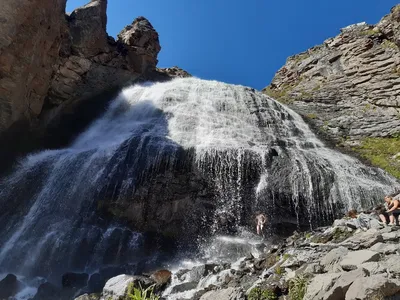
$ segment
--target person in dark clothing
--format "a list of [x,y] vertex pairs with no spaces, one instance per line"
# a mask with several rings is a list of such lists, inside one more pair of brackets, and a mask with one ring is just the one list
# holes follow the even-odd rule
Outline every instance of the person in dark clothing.
[[380,214],[379,216],[382,222],[385,224],[387,223],[387,218],[389,218],[389,225],[391,226],[396,225],[396,221],[395,220],[400,214],[400,202],[398,198],[397,200],[397,196],[400,196],[400,195],[393,197],[389,195],[385,197],[385,202],[386,210],[385,212]]

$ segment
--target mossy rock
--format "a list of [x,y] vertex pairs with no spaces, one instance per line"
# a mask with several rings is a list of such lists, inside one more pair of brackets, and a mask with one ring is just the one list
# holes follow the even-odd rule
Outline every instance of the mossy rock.
[[353,147],[352,149],[356,152],[360,154],[364,159],[368,160],[371,164],[375,166],[383,169],[396,178],[400,179],[400,136],[394,136],[393,137],[383,138],[367,138],[362,141],[360,146]]
[[273,290],[269,289],[262,289],[258,287],[256,287],[251,290],[247,298],[249,300],[277,300],[278,298],[278,297]]
[[353,233],[353,232],[346,230],[348,229],[335,228],[332,238],[332,242],[337,243],[339,243],[345,240],[354,234]]

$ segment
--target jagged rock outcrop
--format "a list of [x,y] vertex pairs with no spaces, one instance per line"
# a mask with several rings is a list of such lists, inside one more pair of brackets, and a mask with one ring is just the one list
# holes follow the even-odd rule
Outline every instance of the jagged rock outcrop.
[[74,53],[87,57],[91,57],[102,52],[108,52],[108,36],[106,32],[107,17],[106,13],[107,7],[107,0],[96,0],[89,3],[82,7],[78,8],[72,12],[68,18],[68,25],[72,42],[72,49]]
[[0,13],[0,146],[0,173],[8,171],[17,157],[29,152],[45,148],[58,148],[66,145],[93,120],[102,113],[121,87],[138,80],[147,80],[164,81],[176,77],[191,76],[180,68],[157,69],[157,56],[161,48],[159,43],[158,34],[149,21],[142,17],[135,19],[132,24],[124,28],[118,36],[117,40],[107,35],[106,29],[107,17],[107,0],[92,0],[84,6],[76,9],[69,15],[65,14],[66,0],[23,1],[6,0],[3,4]]
[[191,77],[193,76],[186,71],[176,66],[173,67],[169,68],[157,68],[157,70],[160,74],[164,74],[168,76],[169,77],[175,77],[184,78]]
[[[142,17],[135,19],[131,26],[127,26],[120,34],[116,42],[110,37],[104,37],[98,31],[99,18],[90,18],[90,13],[100,12],[104,14],[102,21],[105,17],[105,12],[101,9],[93,10],[93,3],[101,7],[101,2],[95,1],[86,6],[73,12],[71,16],[89,15],[84,18],[85,22],[78,23],[86,29],[78,35],[73,35],[71,40],[65,41],[70,43],[70,55],[60,59],[60,63],[55,66],[54,74],[46,102],[53,107],[65,102],[88,97],[100,91],[125,84],[136,79],[147,72],[154,70],[157,62],[157,56],[160,49],[157,33],[148,21]],[[76,18],[72,18],[74,28],[71,32],[77,31],[76,26]],[[98,36],[92,40],[87,37]],[[91,27],[94,31],[92,36]],[[99,45],[103,45],[102,49]]]
[[48,1],[15,1],[7,0],[3,5],[0,15],[1,22],[0,29],[0,133],[4,131],[17,121],[28,120],[30,125],[37,124],[37,120],[47,119],[49,115],[60,114],[64,110],[57,107],[66,102],[72,103],[77,100],[85,99],[104,90],[122,86],[142,76],[148,79],[159,74],[156,70],[157,56],[161,48],[159,43],[158,34],[149,21],[143,17],[139,17],[121,31],[116,41],[106,33],[107,15],[106,16],[107,0],[93,0],[84,6],[76,9],[69,15],[65,15],[66,0]]
[[284,102],[306,118],[322,133],[328,137],[347,145],[356,144],[365,137],[386,137],[394,135],[400,131],[400,29],[400,6],[397,6],[375,26],[362,23],[343,28],[338,36],[328,39],[321,45],[312,48],[300,54],[288,58],[287,62],[277,73],[271,83],[264,91],[278,100]]

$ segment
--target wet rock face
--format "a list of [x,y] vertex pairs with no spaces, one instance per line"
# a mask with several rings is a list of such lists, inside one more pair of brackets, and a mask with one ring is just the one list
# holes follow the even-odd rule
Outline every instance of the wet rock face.
[[7,276],[0,281],[0,299],[8,299],[8,298],[16,295],[22,289],[24,285],[19,281],[18,280],[16,276],[12,274],[8,274]]
[[107,0],[93,0],[84,6],[76,9],[69,15],[65,15],[66,0],[47,1],[21,1],[7,0],[3,4],[0,16],[1,23],[0,32],[0,133],[8,128],[14,123],[23,119],[29,121],[30,125],[37,125],[37,119],[51,115],[65,113],[64,109],[57,109],[62,103],[85,99],[101,91],[115,87],[120,87],[147,73],[155,71],[158,53],[161,49],[157,33],[148,20],[142,17],[136,19],[119,34],[117,42],[106,33],[107,15]]
[[300,113],[328,137],[348,144],[366,137],[386,137],[400,131],[400,121],[398,117],[400,106],[400,52],[398,47],[400,43],[400,6],[395,6],[375,27],[362,23],[343,28],[338,36],[326,40],[322,45],[314,47],[302,53],[289,58],[284,66],[276,74],[270,86],[263,91],[281,101],[289,104],[296,112]]

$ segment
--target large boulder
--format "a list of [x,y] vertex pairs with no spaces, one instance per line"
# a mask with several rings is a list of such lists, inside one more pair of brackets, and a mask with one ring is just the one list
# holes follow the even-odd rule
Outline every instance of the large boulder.
[[379,242],[382,242],[383,240],[382,234],[376,229],[370,229],[365,232],[362,232],[354,235],[350,237],[343,242],[346,246],[352,249],[363,249],[372,247],[374,245]]
[[74,299],[75,300],[98,300],[100,299],[100,295],[98,294],[84,294]]
[[306,293],[304,297],[304,300],[315,300],[317,299],[322,300],[324,296],[334,285],[336,281],[341,275],[340,273],[329,273],[325,274],[321,274],[314,277],[308,286],[307,289]]
[[159,286],[164,286],[171,282],[171,278],[172,274],[170,271],[166,270],[159,270],[151,274],[150,278]]
[[84,273],[64,273],[62,277],[62,286],[68,288],[81,288],[86,286],[88,282],[89,276],[88,274]]
[[10,297],[14,296],[23,288],[24,284],[18,280],[16,276],[12,274],[8,274],[7,276],[0,281],[0,299],[7,299]]
[[130,285],[137,286],[135,287],[141,286],[142,288],[146,288],[154,284],[154,281],[146,277],[140,276],[132,276],[123,274],[118,276],[114,277],[107,281],[103,289],[102,294],[101,300],[119,300],[126,296],[128,289]]
[[105,278],[99,273],[95,273],[91,275],[88,282],[88,287],[89,291],[95,293],[97,292],[101,292],[106,282]]
[[388,244],[382,243],[380,242],[371,247],[370,250],[373,251],[378,252],[382,254],[393,254],[399,251],[400,250],[400,246],[397,244]]
[[370,277],[364,277],[356,279],[353,283],[349,288],[344,299],[348,300],[369,299],[383,299],[386,297],[392,296],[400,292],[400,281],[396,279],[390,279],[386,277],[386,275],[381,274],[377,275],[374,275]]
[[358,268],[358,266],[364,263],[371,262],[375,262],[379,260],[380,256],[381,255],[377,252],[369,250],[360,250],[358,251],[350,252],[341,260],[340,265],[344,270],[354,270]]
[[348,254],[349,250],[347,248],[343,247],[339,247],[333,249],[329,252],[320,260],[320,264],[324,269],[329,270],[333,268],[335,264],[336,264],[342,260],[344,256]]
[[347,292],[349,288],[354,281],[359,278],[363,278],[367,276],[369,276],[369,272],[366,270],[361,268],[353,271],[341,273],[340,277],[338,278],[332,288],[329,289],[325,294],[323,298],[323,300],[337,300],[344,299]]
[[216,299],[221,300],[242,300],[246,299],[243,290],[239,288],[234,288],[230,287],[225,289],[209,291],[204,294],[200,297],[200,300],[212,300]]
[[47,282],[40,285],[36,294],[33,298],[32,300],[47,300],[62,299],[62,294],[61,289],[50,283]]

